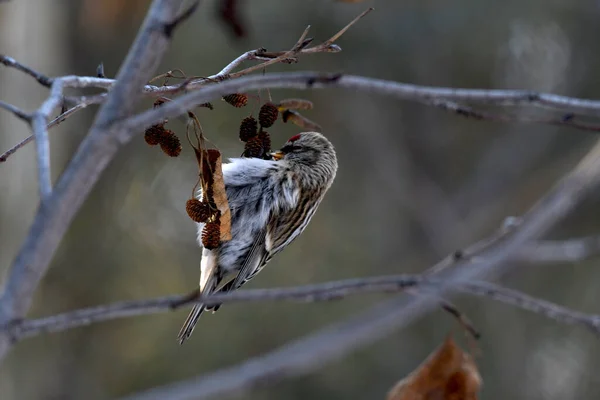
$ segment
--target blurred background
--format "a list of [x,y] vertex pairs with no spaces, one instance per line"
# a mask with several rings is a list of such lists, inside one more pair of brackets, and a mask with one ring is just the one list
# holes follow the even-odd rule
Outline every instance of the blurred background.
[[[572,167],[596,138],[594,134],[558,127],[472,121],[429,107],[353,91],[327,90],[307,92],[272,91],[273,100],[300,96],[314,101],[315,109],[304,114],[320,124],[337,148],[340,166],[337,179],[305,233],[271,263],[247,288],[290,286],[354,277],[420,272],[445,255],[493,232],[507,216],[520,215]],[[349,73],[425,85],[477,88],[520,88],[593,98],[600,94],[600,57],[596,40],[600,32],[600,2],[588,0],[540,0],[524,1],[441,0],[367,1],[354,5],[325,0],[283,1],[237,1],[239,24],[224,23],[221,2],[205,0],[197,13],[178,30],[160,72],[179,67],[189,75],[210,76],[246,50],[261,47],[276,51],[290,48],[308,24],[315,42],[324,41],[368,6],[377,8],[338,40],[343,53],[303,56],[298,64],[273,66],[268,71],[314,70]],[[0,399],[106,399],[192,377],[259,355],[385,299],[383,294],[315,304],[263,303],[225,305],[217,314],[203,316],[191,340],[181,347],[174,340],[188,310],[114,321],[25,340],[16,346],[0,367]],[[197,176],[196,162],[189,146],[174,160],[145,144],[141,135],[123,148],[101,178],[66,235],[36,296],[30,318],[121,300],[139,299],[191,291],[198,281],[200,256],[194,225],[184,210]],[[600,391],[600,341],[583,328],[566,326],[489,300],[462,298],[456,302],[483,334],[479,364],[484,381],[483,399],[594,399]],[[92,75],[101,61],[109,78],[115,75],[147,11],[148,0],[14,0],[0,4],[0,51],[50,76],[74,74]],[[237,399],[382,399],[394,382],[414,369],[457,325],[440,310],[396,334],[303,376],[238,395]],[[5,274],[27,232],[37,205],[34,145],[29,145],[0,165],[0,273]],[[574,265],[519,265],[501,283],[586,312],[599,312],[597,289],[600,272],[594,260]],[[241,110],[215,100],[215,111],[197,110],[207,136],[228,156],[238,156],[243,149],[237,138],[239,120],[258,108],[255,103]],[[86,133],[97,107],[90,107],[51,131],[53,174],[58,176]],[[30,111],[36,108],[48,93],[32,79],[8,68],[0,68],[0,98]],[[576,214],[551,233],[553,238],[576,237],[600,231],[596,198],[582,206]],[[0,114],[0,153],[30,134],[27,126],[3,110]],[[300,129],[278,122],[270,131],[276,147]],[[173,121],[171,127],[183,137],[183,121]]]

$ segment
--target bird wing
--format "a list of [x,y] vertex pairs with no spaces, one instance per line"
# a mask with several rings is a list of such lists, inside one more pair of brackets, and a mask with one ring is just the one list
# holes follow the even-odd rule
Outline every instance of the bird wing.
[[237,289],[252,278],[261,270],[265,263],[265,259],[267,258],[268,254],[265,244],[266,229],[262,228],[257,234],[246,258],[245,258],[235,279],[228,289],[233,290]]
[[224,292],[237,289],[257,275],[272,258],[277,253],[285,247],[301,234],[312,217],[320,201],[319,197],[313,197],[307,196],[303,202],[294,208],[271,213],[267,226],[256,237],[252,247],[241,268],[239,273],[233,283],[224,288]]
[[312,195],[299,195],[300,200],[296,207],[286,210],[271,216],[267,226],[267,234],[266,238],[267,246],[270,250],[268,260],[288,245],[303,232],[314,214],[321,200],[320,192]]

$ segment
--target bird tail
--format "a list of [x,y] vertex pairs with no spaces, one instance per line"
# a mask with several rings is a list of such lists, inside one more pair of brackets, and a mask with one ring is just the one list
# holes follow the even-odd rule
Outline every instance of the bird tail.
[[180,344],[183,344],[185,340],[189,338],[191,335],[197,322],[205,308],[204,304],[195,304],[184,323],[179,333],[177,338]]
[[[201,273],[199,285],[199,293],[204,296],[213,293],[217,285],[218,281],[216,274],[218,268],[216,254],[205,248],[203,251],[201,263]],[[196,324],[202,313],[206,308],[204,304],[196,303],[192,309],[179,332],[178,337],[179,344],[183,344],[185,340],[189,338],[193,331]]]

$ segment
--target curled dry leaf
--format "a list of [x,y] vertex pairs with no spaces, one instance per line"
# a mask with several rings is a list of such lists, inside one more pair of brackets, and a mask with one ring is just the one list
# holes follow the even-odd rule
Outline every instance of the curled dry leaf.
[[314,107],[312,102],[304,99],[293,98],[291,99],[287,99],[281,100],[277,106],[280,112],[290,109],[306,110],[310,110]]
[[231,215],[226,193],[222,170],[222,161],[220,152],[215,149],[201,150],[195,149],[196,157],[199,164],[203,183],[203,192],[209,193],[215,205],[220,212],[220,241],[226,241],[231,240]]
[[309,131],[322,132],[321,126],[298,113],[298,112],[291,110],[286,110],[282,112],[282,119],[285,124],[289,121],[300,127]]
[[477,367],[472,357],[461,349],[449,335],[444,343],[433,353],[415,370],[409,375],[397,383],[388,393],[387,400],[477,400],[477,394],[482,383]]

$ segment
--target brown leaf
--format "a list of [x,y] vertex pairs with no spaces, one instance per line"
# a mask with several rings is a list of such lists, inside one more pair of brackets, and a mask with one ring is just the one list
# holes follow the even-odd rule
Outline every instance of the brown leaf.
[[282,114],[282,119],[285,124],[289,121],[300,127],[309,131],[321,132],[322,130],[321,126],[298,113],[298,112],[291,110],[285,110]]
[[477,367],[472,357],[457,346],[452,337],[448,336],[444,343],[433,353],[415,370],[409,375],[397,383],[388,393],[387,400],[477,400],[477,394],[482,383]]
[[212,200],[220,212],[220,241],[226,241],[231,240],[231,215],[226,193],[222,170],[222,161],[220,152],[215,149],[201,150],[195,149],[196,157],[200,168],[203,184],[203,193],[211,193]]
[[279,111],[283,111],[287,109],[292,109],[309,110],[313,109],[313,103],[309,100],[294,98],[287,99],[281,100],[277,106]]

